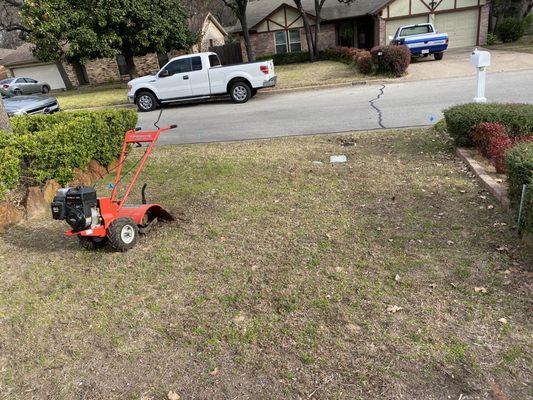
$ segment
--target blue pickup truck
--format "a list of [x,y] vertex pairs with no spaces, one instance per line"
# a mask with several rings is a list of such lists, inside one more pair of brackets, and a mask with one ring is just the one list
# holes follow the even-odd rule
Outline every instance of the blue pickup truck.
[[421,23],[423,24],[408,25],[399,27],[392,41],[392,44],[405,45],[409,48],[413,57],[426,57],[433,53],[435,60],[441,60],[448,47],[449,38],[447,33],[437,33],[432,23]]

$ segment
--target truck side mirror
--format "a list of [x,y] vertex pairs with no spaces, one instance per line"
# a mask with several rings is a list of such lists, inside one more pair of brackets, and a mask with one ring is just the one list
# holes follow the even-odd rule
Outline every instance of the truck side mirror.
[[168,77],[170,76],[170,74],[168,70],[165,69],[161,71],[158,76],[161,78]]

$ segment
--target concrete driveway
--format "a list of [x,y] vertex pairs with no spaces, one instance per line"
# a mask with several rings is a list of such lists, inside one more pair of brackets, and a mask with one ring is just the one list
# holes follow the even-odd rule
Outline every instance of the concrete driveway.
[[[455,77],[472,76],[476,74],[475,70],[469,63],[469,58],[473,48],[469,47],[450,50],[445,53],[443,60],[439,61],[435,61],[432,55],[412,62],[408,70],[408,75],[398,80],[401,81],[426,80]],[[488,73],[515,71],[533,69],[533,54],[523,53],[511,51],[497,50],[489,50],[491,54],[491,66],[487,69]],[[479,49],[484,49],[480,46]]]

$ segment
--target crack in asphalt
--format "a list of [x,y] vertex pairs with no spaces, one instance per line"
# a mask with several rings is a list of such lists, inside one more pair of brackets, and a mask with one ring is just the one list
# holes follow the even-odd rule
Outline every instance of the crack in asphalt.
[[378,100],[379,100],[384,93],[385,86],[383,83],[380,89],[379,88],[380,92],[377,97],[369,101],[370,106],[377,112],[378,116],[378,125],[382,128],[386,128],[383,123],[383,118],[382,111],[373,103]]

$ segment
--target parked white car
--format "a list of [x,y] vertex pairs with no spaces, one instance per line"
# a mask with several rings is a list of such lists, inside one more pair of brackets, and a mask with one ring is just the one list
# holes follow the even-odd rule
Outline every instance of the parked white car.
[[238,64],[227,66],[222,66],[216,53],[206,52],[176,57],[170,60],[157,74],[142,77],[128,81],[128,98],[131,103],[135,103],[141,112],[152,111],[161,104],[203,99],[229,94],[235,103],[245,103],[256,94],[259,89],[276,86],[276,78],[273,60]]

